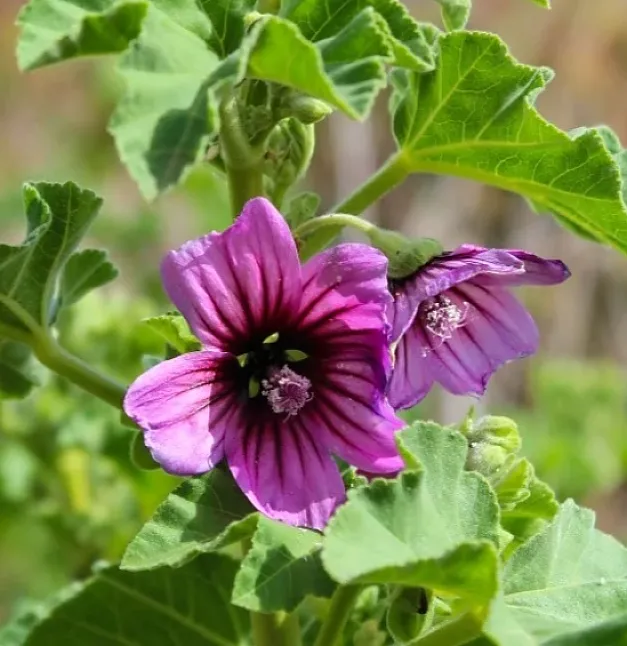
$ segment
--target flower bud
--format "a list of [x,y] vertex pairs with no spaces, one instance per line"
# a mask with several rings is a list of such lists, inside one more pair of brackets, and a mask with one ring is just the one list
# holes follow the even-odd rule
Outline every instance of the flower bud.
[[285,193],[295,182],[303,176],[310,164],[314,149],[314,133],[313,126],[305,125],[293,117],[282,121],[274,128],[269,138],[266,150],[264,168],[264,173],[269,180],[271,195],[275,204],[280,204]]
[[490,480],[501,480],[517,463],[516,453],[520,450],[521,442],[516,423],[509,418],[497,416],[486,416],[474,422],[467,422],[465,430],[469,443],[466,465],[467,469],[478,471]]
[[280,119],[292,117],[297,119],[304,124],[313,124],[320,121],[332,113],[332,108],[327,104],[317,99],[302,94],[290,89],[284,95],[281,100],[278,110],[278,115]]
[[438,241],[428,238],[410,239],[399,233],[389,230],[376,227],[368,235],[373,245],[388,257],[388,275],[392,278],[400,279],[410,275],[432,258],[442,253],[443,249]]

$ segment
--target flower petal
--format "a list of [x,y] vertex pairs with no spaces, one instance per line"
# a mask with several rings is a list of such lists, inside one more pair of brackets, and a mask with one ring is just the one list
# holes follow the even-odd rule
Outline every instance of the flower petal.
[[393,322],[391,340],[396,341],[411,324],[422,302],[478,275],[515,275],[523,273],[523,262],[505,250],[489,249],[467,245],[463,245],[455,250],[444,254],[431,260],[410,277],[405,279],[392,281],[390,287],[395,300],[388,317]]
[[300,310],[296,324],[302,333],[325,334],[332,331],[351,330],[380,330],[386,326],[385,312],[392,299],[387,287],[387,258],[380,252],[367,245],[347,243],[339,245],[322,252],[307,262],[302,268],[303,286]]
[[230,419],[237,405],[228,383],[222,376],[228,364],[237,360],[230,354],[211,351],[201,351],[187,354],[162,362],[140,376],[130,387],[125,397],[124,408],[127,415],[137,423],[144,432],[146,445],[157,462],[168,472],[179,475],[192,475],[206,472],[215,466],[223,457],[223,439]]
[[529,252],[522,250],[510,249],[506,251],[524,263],[524,273],[503,275],[485,275],[477,278],[477,282],[486,285],[497,285],[505,287],[524,285],[548,285],[559,284],[570,277],[570,271],[562,261],[557,259],[545,259]]
[[314,399],[303,412],[315,423],[316,435],[328,450],[359,469],[375,473],[388,473],[398,471],[404,467],[395,442],[395,433],[406,424],[396,416],[384,396],[386,384],[381,365],[377,362],[364,360],[364,355],[358,358],[351,358],[349,354],[340,355],[320,362],[318,368],[324,376],[323,380],[315,380]]
[[345,498],[344,485],[339,470],[329,454],[317,441],[314,429],[308,424],[306,416],[296,415],[286,420],[279,416],[249,415],[243,413],[240,419],[244,420],[238,425],[239,431],[230,433],[226,441],[226,454],[228,463],[235,480],[254,506],[269,517],[292,525],[323,529],[336,508]]
[[482,395],[485,391],[490,376],[502,365],[509,361],[530,355],[537,350],[539,338],[537,327],[531,316],[518,300],[507,291],[493,287],[489,289],[473,281],[454,287],[445,294],[462,309],[469,303],[468,319],[464,326],[455,330],[450,339],[441,339],[420,325],[420,333],[430,358],[434,378],[453,394],[469,394]]
[[428,393],[434,383],[433,372],[430,365],[430,356],[425,347],[425,342],[421,326],[416,324],[411,326],[399,340],[395,352],[395,360],[394,367],[388,387],[388,398],[394,409],[404,409],[412,407],[421,401]]
[[296,246],[288,226],[278,211],[265,198],[254,198],[247,203],[237,221],[223,233],[213,233],[185,244],[179,250],[170,252],[162,262],[162,275],[165,288],[171,299],[188,321],[192,329],[204,345],[239,353],[238,344],[244,343],[254,335],[272,334],[278,324],[296,310],[301,291],[300,266]]

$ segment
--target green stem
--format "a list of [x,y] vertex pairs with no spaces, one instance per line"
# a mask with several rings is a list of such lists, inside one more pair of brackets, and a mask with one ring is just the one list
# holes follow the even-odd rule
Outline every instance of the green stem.
[[251,146],[241,121],[239,112],[239,108],[235,99],[231,96],[220,104],[221,129],[220,134],[220,151],[227,175],[233,220],[238,216],[246,202],[251,198],[263,195],[263,158],[260,149]]
[[106,376],[101,374],[57,344],[55,340],[45,334],[36,338],[32,345],[34,353],[41,363],[53,371],[66,378],[81,388],[115,407],[121,409],[123,400],[126,390],[124,386]]
[[[382,167],[351,195],[331,209],[332,214],[360,214],[381,197],[403,181],[410,172],[407,163],[400,152],[390,158]],[[343,226],[353,226],[357,228],[361,228],[352,221],[345,224],[338,222],[338,225],[333,227],[329,226],[325,231],[317,232],[315,238],[301,247],[301,258],[305,260],[328,246],[341,233]],[[315,222],[321,218],[315,218],[310,222]]]
[[343,213],[335,213],[327,215],[319,216],[306,221],[294,230],[294,236],[300,240],[304,240],[314,235],[318,238],[318,234],[327,229],[334,232],[345,227],[352,227],[368,235],[373,231],[377,229],[375,225],[354,215]]
[[469,612],[458,616],[452,620],[439,625],[434,629],[424,635],[415,642],[416,646],[461,646],[473,642],[481,633],[481,628],[482,624],[478,617],[475,613]]
[[253,197],[264,196],[262,174],[258,168],[253,167],[245,168],[235,168],[227,166],[226,168],[232,215],[233,219],[237,218],[246,202]]
[[332,212],[338,212],[356,214],[360,214],[376,201],[403,181],[410,173],[410,169],[402,153],[397,153],[388,159],[384,165],[361,186],[342,202],[333,207]]
[[353,585],[347,585],[345,586],[340,586],[333,595],[328,613],[317,636],[314,646],[335,646],[340,643],[341,636],[351,611],[362,588],[361,586]]

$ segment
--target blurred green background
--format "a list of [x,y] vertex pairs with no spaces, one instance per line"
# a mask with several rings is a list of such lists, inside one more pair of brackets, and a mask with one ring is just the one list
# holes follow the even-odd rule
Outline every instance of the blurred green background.
[[[574,238],[549,219],[535,216],[521,199],[498,190],[454,179],[426,176],[414,178],[368,212],[370,219],[412,233],[440,238],[448,248],[465,241],[488,245],[526,248],[542,255],[564,258],[574,272],[571,280],[558,288],[529,290],[521,294],[542,328],[542,349],[537,357],[504,368],[477,407],[480,412],[511,415],[520,423],[525,453],[561,498],[572,496],[597,510],[601,527],[627,539],[627,343],[627,259],[610,250]],[[196,171],[182,187],[147,205],[119,162],[105,126],[121,88],[111,61],[105,59],[68,64],[25,75],[18,74],[13,53],[20,0],[1,0],[0,5],[0,221],[1,242],[17,242],[23,234],[20,185],[26,180],[73,180],[105,197],[105,206],[87,244],[109,249],[122,274],[115,283],[82,301],[60,321],[62,342],[89,362],[127,382],[142,370],[142,356],[161,353],[161,342],[138,321],[169,308],[159,283],[158,264],[163,252],[189,238],[228,224],[226,192],[207,168]],[[0,622],[22,598],[40,598],[76,576],[86,575],[95,559],[117,560],[125,544],[177,480],[158,471],[140,473],[129,459],[130,431],[121,426],[116,412],[40,368],[32,375],[45,385],[24,402],[0,401]],[[555,0],[551,13],[521,0],[476,0],[471,27],[497,32],[522,62],[553,66],[558,76],[538,102],[540,110],[563,129],[608,122],[627,140],[627,26],[623,0]],[[322,195],[324,206],[329,206],[373,172],[391,150],[384,96],[367,124],[356,124],[335,115],[318,128],[318,148],[307,184]],[[472,401],[435,391],[421,406],[420,413],[446,423],[460,420]],[[420,18],[438,20],[436,6],[423,1],[407,3]]]

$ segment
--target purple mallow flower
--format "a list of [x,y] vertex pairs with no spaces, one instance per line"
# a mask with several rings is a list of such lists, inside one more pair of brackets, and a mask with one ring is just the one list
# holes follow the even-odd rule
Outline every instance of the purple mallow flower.
[[503,363],[533,354],[538,347],[538,330],[531,316],[507,288],[520,285],[549,285],[563,282],[571,274],[560,260],[547,260],[521,250],[488,249],[471,245],[463,246],[434,258],[408,278],[391,281],[390,288],[394,298],[389,317],[392,322],[392,341],[396,343],[394,371],[389,386],[389,399],[394,408],[408,408],[422,400],[436,381],[453,394],[483,395],[490,377]]
[[361,244],[343,244],[322,253],[301,266],[294,241],[286,222],[268,201],[259,197],[248,202],[238,220],[224,233],[212,233],[167,254],[161,269],[166,290],[201,342],[203,349],[161,363],[139,377],[131,386],[124,401],[127,414],[144,430],[146,446],[166,471],[184,476],[206,472],[225,458],[235,479],[254,506],[269,516],[287,523],[321,529],[345,495],[341,476],[331,453],[368,472],[383,473],[396,472],[402,467],[393,436],[402,425],[384,396],[391,366],[385,312],[391,301],[386,278],[387,260],[380,252]]

